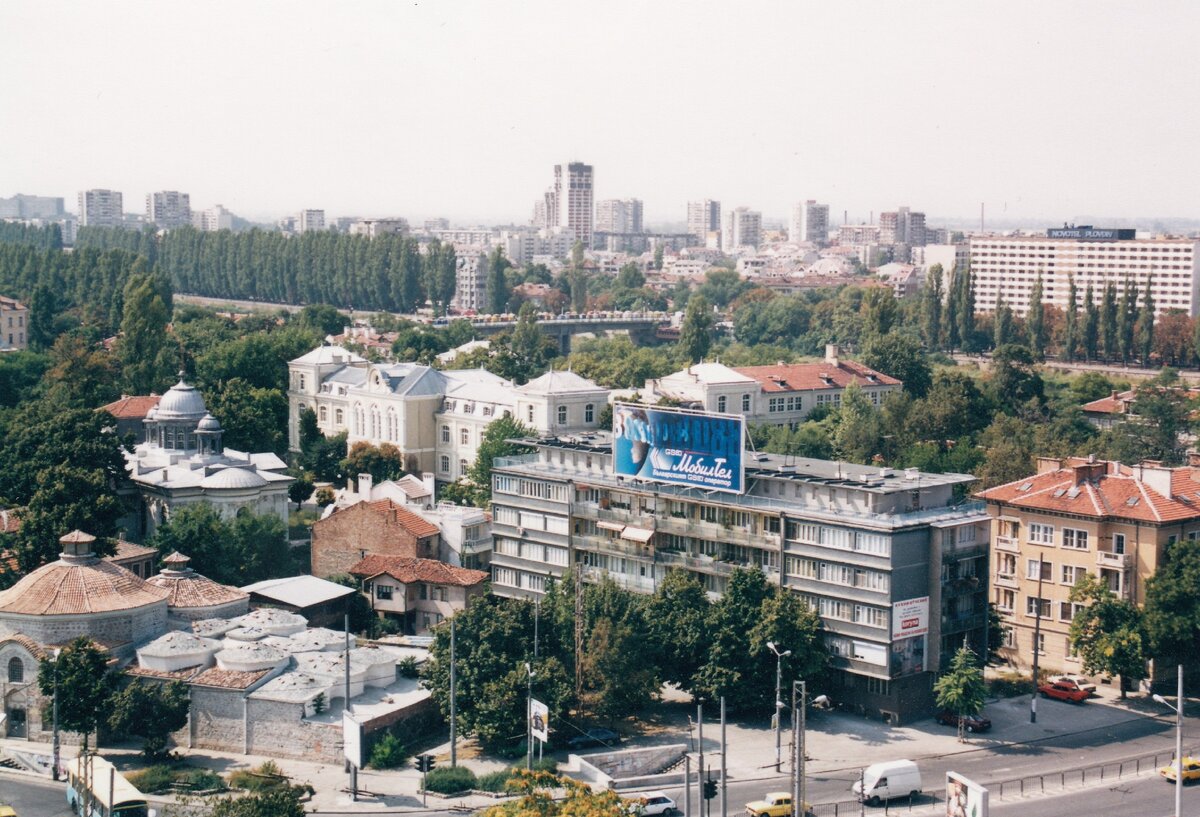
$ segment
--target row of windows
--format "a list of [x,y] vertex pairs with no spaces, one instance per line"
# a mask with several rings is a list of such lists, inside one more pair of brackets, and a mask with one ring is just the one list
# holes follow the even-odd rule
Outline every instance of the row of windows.
[[[420,600],[429,600],[447,602],[447,588],[440,586],[431,587],[425,584],[419,584],[418,596]],[[375,584],[376,598],[382,600],[391,600],[395,589],[394,585],[379,584]]]
[[768,399],[768,413],[801,411],[803,407],[801,396],[791,396],[787,397],[774,397]]
[[890,556],[890,538],[885,534],[852,531],[844,529],[827,527],[815,524],[789,521],[787,525],[787,538],[791,540],[883,556]]
[[865,626],[883,629],[888,627],[889,618],[888,610],[861,604],[853,604],[844,600],[826,597],[804,596],[807,602],[821,617],[850,622]]
[[[1055,530],[1054,526],[1038,523],[1030,523],[1029,528],[1028,539],[1033,544],[1055,545]],[[1063,528],[1062,533],[1062,547],[1067,549],[1088,550],[1088,531],[1079,529]],[[1122,553],[1124,548],[1124,535],[1118,534],[1121,538]]]
[[[751,394],[743,394],[741,397],[741,412],[751,412]],[[728,401],[727,396],[722,395],[717,398],[717,412],[722,413],[727,412]]]
[[803,558],[789,556],[786,560],[787,575],[819,581],[883,592],[890,590],[890,577],[887,573]]
[[497,540],[495,547],[496,553],[564,567],[569,566],[569,554],[567,549],[531,542],[502,537]]
[[545,576],[525,573],[509,568],[498,566],[493,566],[493,582],[498,585],[517,588],[523,588],[538,592],[544,591]]
[[532,480],[505,475],[496,475],[494,485],[495,491],[499,493],[515,494],[521,496],[563,502],[568,501],[566,484]]

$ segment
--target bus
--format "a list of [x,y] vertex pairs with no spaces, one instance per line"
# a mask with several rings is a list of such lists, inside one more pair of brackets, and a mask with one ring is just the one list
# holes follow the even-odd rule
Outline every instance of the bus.
[[[73,813],[82,817],[155,817],[156,811],[148,808],[147,800],[110,762],[99,756],[90,754],[84,757],[74,759],[67,764],[67,802]],[[90,810],[85,814],[85,802],[90,802]]]

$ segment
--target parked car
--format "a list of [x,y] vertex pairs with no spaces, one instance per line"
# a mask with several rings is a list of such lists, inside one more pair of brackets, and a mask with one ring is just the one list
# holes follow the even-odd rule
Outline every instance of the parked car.
[[660,814],[666,817],[679,813],[676,802],[662,791],[646,792],[637,798],[632,798],[628,801],[642,817],[655,817]]
[[992,723],[989,719],[980,715],[968,715],[960,716],[948,710],[942,710],[934,717],[939,723],[957,728],[961,719],[965,731],[972,733],[984,732],[990,730]]
[[[793,801],[791,792],[770,792],[765,795],[763,799],[747,803],[745,807],[747,817],[791,817],[793,813]],[[805,802],[804,817],[811,815],[811,804]]]
[[567,745],[573,749],[585,748],[595,746],[608,746],[620,743],[621,739],[619,734],[610,729],[604,728],[593,728],[583,733],[572,737],[567,741]]
[[1065,674],[1052,679],[1052,681],[1073,683],[1080,689],[1086,691],[1091,697],[1097,694],[1097,688],[1095,683],[1085,676],[1077,675]]
[[[1189,756],[1183,757],[1183,782],[1186,784],[1200,780],[1200,759]],[[1176,778],[1177,762],[1172,763],[1159,769],[1159,775],[1169,782],[1176,783]]]
[[1055,681],[1040,685],[1037,690],[1043,697],[1076,703],[1083,703],[1091,694],[1079,688],[1074,682]]
[[878,805],[884,801],[900,797],[915,797],[922,792],[922,782],[920,772],[915,762],[908,760],[898,760],[889,762],[877,763],[867,767],[863,772],[860,780],[853,784],[852,791],[863,801],[871,805]]

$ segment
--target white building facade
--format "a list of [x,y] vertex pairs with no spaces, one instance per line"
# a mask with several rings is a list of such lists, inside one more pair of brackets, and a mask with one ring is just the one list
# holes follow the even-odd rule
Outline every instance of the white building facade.
[[829,204],[819,204],[814,200],[808,200],[804,202],[797,203],[793,206],[789,228],[789,239],[791,243],[811,243],[815,245],[822,245],[828,243],[829,223]]
[[79,226],[119,227],[123,226],[123,196],[121,192],[105,189],[93,189],[78,192]]
[[146,217],[148,222],[155,225],[159,228],[172,228],[184,226],[191,224],[192,218],[189,194],[176,191],[159,191],[146,194]]
[[748,247],[757,248],[761,242],[762,230],[762,221],[761,212],[749,210],[745,207],[739,207],[726,213],[722,238],[722,248],[727,252],[732,252],[741,247]]

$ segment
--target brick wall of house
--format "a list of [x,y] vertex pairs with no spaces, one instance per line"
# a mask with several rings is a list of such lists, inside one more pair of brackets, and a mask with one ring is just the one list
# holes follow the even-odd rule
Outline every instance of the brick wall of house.
[[374,554],[437,559],[438,550],[438,535],[416,538],[389,511],[379,512],[365,503],[361,503],[339,511],[313,525],[310,569],[313,575],[323,578],[346,573],[366,555]]

